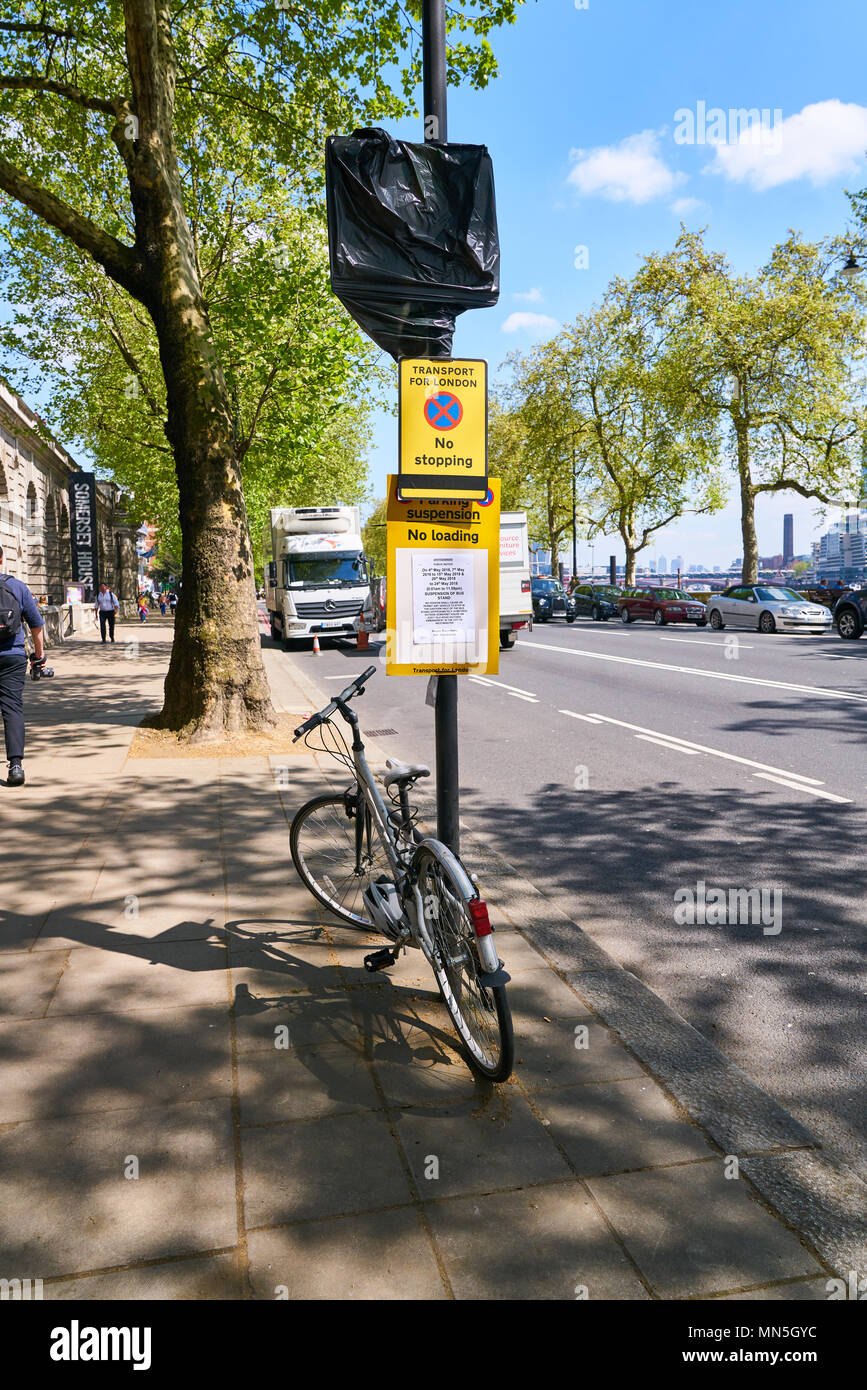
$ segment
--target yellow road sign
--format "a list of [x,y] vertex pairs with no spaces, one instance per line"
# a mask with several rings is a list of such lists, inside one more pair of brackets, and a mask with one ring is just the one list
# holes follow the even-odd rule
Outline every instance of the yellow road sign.
[[487,363],[480,359],[402,359],[399,364],[399,493],[402,500],[444,496],[483,501],[487,492]]
[[387,535],[387,675],[497,673],[499,650],[500,479],[489,479],[486,497],[482,502],[449,499],[399,500],[397,476],[388,478]]

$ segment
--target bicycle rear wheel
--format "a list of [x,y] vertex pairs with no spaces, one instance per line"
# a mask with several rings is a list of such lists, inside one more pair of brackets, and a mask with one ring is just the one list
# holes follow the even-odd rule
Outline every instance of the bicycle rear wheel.
[[[290,831],[290,847],[293,861],[300,877],[310,892],[324,907],[352,926],[369,929],[373,924],[366,911],[362,896],[369,883],[383,873],[390,875],[390,865],[373,825],[369,808],[364,800],[350,815],[346,796],[337,794],[320,796],[303,805],[293,819]],[[356,846],[358,815],[363,817],[361,856],[357,867]]]
[[465,892],[448,866],[429,850],[422,847],[415,862],[426,923],[435,945],[434,972],[442,998],[463,1043],[471,1070],[493,1083],[506,1080],[511,1073],[514,1059],[514,1036],[511,1016],[504,985],[490,987],[482,984],[480,977],[484,972],[479,958],[475,931],[467,909]]

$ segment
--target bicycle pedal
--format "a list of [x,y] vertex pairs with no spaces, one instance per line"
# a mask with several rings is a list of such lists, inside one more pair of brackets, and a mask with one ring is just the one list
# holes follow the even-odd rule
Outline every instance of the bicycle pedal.
[[364,966],[367,971],[373,973],[393,966],[397,961],[400,952],[387,948],[383,948],[364,957]]

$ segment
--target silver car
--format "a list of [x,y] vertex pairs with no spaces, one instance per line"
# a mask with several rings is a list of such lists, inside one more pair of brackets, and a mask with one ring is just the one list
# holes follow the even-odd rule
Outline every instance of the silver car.
[[759,584],[754,586],[732,586],[718,595],[711,595],[707,604],[709,625],[717,631],[727,626],[756,629],[767,634],[777,631],[802,631],[829,632],[832,626],[832,614],[828,608],[805,599],[793,589],[774,585]]

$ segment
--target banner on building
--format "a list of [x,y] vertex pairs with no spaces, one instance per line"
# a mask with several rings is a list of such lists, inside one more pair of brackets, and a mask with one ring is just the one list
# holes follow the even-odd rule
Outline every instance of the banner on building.
[[85,602],[93,602],[99,585],[99,555],[95,473],[80,472],[71,476],[69,484],[69,506],[70,518],[72,583],[83,586],[85,593]]

